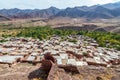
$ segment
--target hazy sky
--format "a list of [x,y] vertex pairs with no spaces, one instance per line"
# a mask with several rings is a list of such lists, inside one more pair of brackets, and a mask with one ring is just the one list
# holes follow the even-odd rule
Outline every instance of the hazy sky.
[[58,8],[62,8],[71,7],[78,6],[89,5],[87,6],[98,4],[103,4],[115,2],[120,1],[120,0],[0,0],[0,9],[7,8],[8,9],[13,8],[28,9],[36,9],[34,8],[42,9],[47,8],[51,6],[54,6]]

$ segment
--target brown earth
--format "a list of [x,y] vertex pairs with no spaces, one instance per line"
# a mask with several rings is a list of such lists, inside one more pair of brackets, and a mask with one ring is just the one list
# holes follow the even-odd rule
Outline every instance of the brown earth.
[[40,64],[39,66],[35,66],[31,64],[25,63],[21,63],[19,64],[11,66],[13,67],[8,67],[8,65],[6,64],[0,64],[0,80],[31,80],[35,78],[39,78],[38,77],[41,79],[45,79],[44,78],[46,74],[41,68],[40,70]]
[[[120,74],[119,69],[108,68],[102,67],[88,66],[90,67],[80,67],[78,68],[79,72],[80,73],[72,72],[66,72],[62,69],[60,67],[57,71],[55,68],[55,66],[53,71],[55,72],[53,74],[55,75],[51,77],[55,77],[51,79],[48,80],[119,80],[120,78]],[[56,70],[56,74],[55,71],[55,69]]]
[[120,19],[98,19],[88,20],[84,18],[77,18],[61,17],[56,17],[58,18],[45,19],[41,18],[37,18],[23,19],[15,19],[11,21],[4,21],[0,22],[0,28],[9,28],[16,27],[14,28],[18,27],[16,28],[26,27],[41,26],[51,26],[52,28],[63,27],[69,28],[69,26],[73,27],[73,28],[77,26],[80,30],[83,29],[83,30],[86,29],[86,27],[84,28],[83,24],[84,25],[96,25],[97,27],[88,26],[87,29],[90,30],[95,31],[93,30],[99,31],[114,32],[119,32],[120,30],[119,31],[120,27]]
[[[53,67],[51,72],[49,73],[47,73],[47,72],[43,70],[44,69],[40,67],[40,65],[35,66],[35,65],[30,64],[26,63],[21,63],[19,64],[11,66],[13,67],[8,67],[8,65],[6,64],[0,64],[0,80],[46,80],[48,75],[49,74],[49,76],[54,77],[53,80],[119,80],[120,78],[120,64],[119,66],[115,66],[112,68],[98,67],[92,66],[86,67],[88,66],[84,67],[78,67],[79,73],[72,72],[68,71],[66,71],[62,68],[58,68],[58,67],[54,65],[54,67]],[[50,75],[53,74],[55,75]]]

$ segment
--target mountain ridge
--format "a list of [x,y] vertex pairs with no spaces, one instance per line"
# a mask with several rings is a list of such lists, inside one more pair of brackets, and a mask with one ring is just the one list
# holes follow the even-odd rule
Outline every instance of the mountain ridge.
[[0,14],[0,21],[10,21],[11,19],[7,17]]
[[92,19],[101,18],[106,19],[119,17],[120,15],[120,2],[115,2],[117,3],[110,3],[102,5],[95,5],[91,6],[87,7],[89,6],[84,6],[69,8],[69,7],[65,9],[60,9],[52,6],[52,7],[45,9],[25,9],[23,10],[15,8],[13,9],[4,9],[0,10],[0,14],[4,15],[4,16],[17,19],[22,18],[42,18],[61,17],[61,16],[64,17],[79,18],[85,18]]

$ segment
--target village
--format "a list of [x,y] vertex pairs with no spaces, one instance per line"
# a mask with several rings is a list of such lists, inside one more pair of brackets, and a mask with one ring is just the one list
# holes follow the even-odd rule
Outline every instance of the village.
[[[120,64],[120,51],[114,50],[116,49],[111,49],[100,47],[98,45],[96,41],[95,40],[88,37],[85,37],[81,35],[74,35],[65,37],[62,38],[58,36],[54,36],[52,37],[48,40],[43,40],[28,38],[22,38],[24,37],[16,38],[17,37],[5,38],[5,39],[1,37],[0,39],[3,40],[3,39],[7,41],[3,42],[1,42],[0,45],[0,64],[8,64],[8,66],[12,66],[13,64],[17,65],[17,63],[31,63],[36,65],[37,64],[43,63],[42,61],[44,60],[47,55],[52,57],[53,58],[52,61],[56,64],[60,66],[65,66],[69,65],[76,66],[87,66],[91,65],[98,66],[111,67],[112,65],[116,65]],[[50,58],[48,57],[49,60],[51,60]]]

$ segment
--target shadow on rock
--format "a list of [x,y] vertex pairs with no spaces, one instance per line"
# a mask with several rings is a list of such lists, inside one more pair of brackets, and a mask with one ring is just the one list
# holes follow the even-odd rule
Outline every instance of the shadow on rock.
[[33,80],[34,78],[37,79],[35,78],[39,79],[46,80],[47,76],[48,76],[48,72],[46,72],[41,66],[40,68],[36,70],[31,72],[30,74],[29,72],[28,79],[29,80]]

